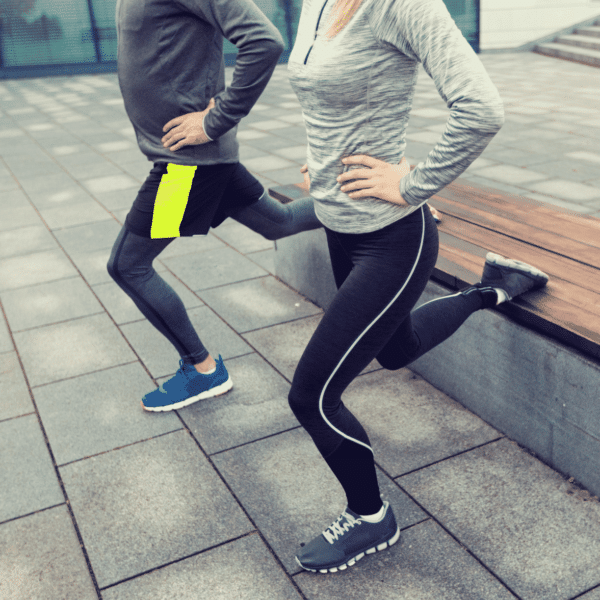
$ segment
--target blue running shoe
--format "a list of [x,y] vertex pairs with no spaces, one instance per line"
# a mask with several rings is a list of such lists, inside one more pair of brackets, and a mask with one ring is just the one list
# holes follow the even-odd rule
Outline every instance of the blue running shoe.
[[319,536],[304,546],[296,557],[296,561],[303,569],[314,572],[333,573],[353,565],[367,554],[371,554],[385,549],[396,543],[400,537],[400,530],[396,523],[392,510],[389,506],[389,502],[385,501],[384,506],[385,510],[383,519],[377,523],[370,523],[361,519],[359,515],[347,508],[335,522]]
[[157,388],[143,397],[141,406],[148,411],[169,411],[187,406],[199,400],[221,395],[232,389],[233,383],[223,363],[221,356],[219,356],[215,372],[207,375],[199,373],[193,365],[184,363],[182,359],[179,361],[180,367],[176,374]]

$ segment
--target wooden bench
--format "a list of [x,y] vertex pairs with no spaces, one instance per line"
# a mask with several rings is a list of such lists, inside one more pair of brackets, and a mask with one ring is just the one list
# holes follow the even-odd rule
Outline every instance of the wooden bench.
[[[478,282],[488,251],[530,263],[548,273],[550,280],[546,287],[491,310],[479,311],[470,317],[456,334],[408,367],[559,471],[575,478],[596,495],[600,495],[600,311],[600,219],[568,213],[527,198],[514,196],[458,178],[428,202],[439,211],[440,254],[434,272],[420,303]],[[275,264],[276,276],[325,309],[336,292],[323,229],[299,234],[276,241]],[[300,183],[269,188],[270,195],[285,203],[309,195],[306,186]]]
[[[498,310],[524,325],[547,335],[596,359],[600,359],[600,219],[558,211],[532,199],[513,196],[497,190],[468,182],[456,180],[430,199],[429,204],[439,211],[442,219],[438,226],[440,237],[440,253],[432,279],[454,291],[479,281],[487,252],[491,251],[535,265],[549,275],[550,279],[548,286],[502,306]],[[270,195],[284,203],[309,195],[304,183],[269,188]]]

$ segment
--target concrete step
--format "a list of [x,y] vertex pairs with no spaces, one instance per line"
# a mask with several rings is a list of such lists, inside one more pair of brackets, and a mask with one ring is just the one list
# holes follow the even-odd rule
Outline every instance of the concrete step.
[[554,43],[558,43],[590,50],[600,51],[600,37],[591,37],[579,34],[577,35],[571,34],[573,35],[564,35],[557,38]]
[[537,53],[562,59],[580,63],[595,67],[600,68],[600,51],[559,43],[543,43],[536,46],[533,51]]
[[[590,37],[595,37],[600,38],[600,25],[596,25],[594,26],[584,27],[576,29],[573,33],[584,35]],[[599,22],[596,23],[600,23],[600,20]]]

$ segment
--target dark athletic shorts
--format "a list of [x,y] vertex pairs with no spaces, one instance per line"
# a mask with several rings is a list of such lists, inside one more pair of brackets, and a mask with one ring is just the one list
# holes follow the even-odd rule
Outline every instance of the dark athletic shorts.
[[260,198],[264,191],[262,184],[240,163],[226,164],[187,166],[161,162],[156,162],[152,168],[148,177],[140,189],[125,222],[125,227],[130,231],[145,238],[171,238],[206,234],[211,227],[215,228],[233,213],[252,204]]

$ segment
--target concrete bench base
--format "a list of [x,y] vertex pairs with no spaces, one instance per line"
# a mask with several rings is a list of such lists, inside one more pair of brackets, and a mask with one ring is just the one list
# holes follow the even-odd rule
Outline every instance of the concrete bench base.
[[[533,452],[542,460],[563,474],[573,477],[595,495],[600,495],[600,366],[597,362],[570,348],[514,322],[494,309],[473,314],[455,335],[410,365],[410,369],[453,398],[507,436]],[[284,282],[324,309],[328,307],[336,291],[324,229],[302,233],[276,242],[275,274]],[[450,293],[447,288],[430,281],[419,303]]]

